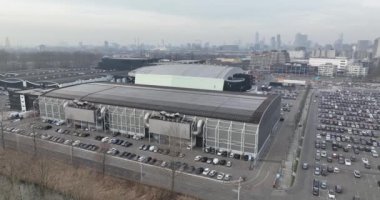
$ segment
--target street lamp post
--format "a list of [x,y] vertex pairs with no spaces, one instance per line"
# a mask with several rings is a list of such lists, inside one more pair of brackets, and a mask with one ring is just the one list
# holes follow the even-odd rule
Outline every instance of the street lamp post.
[[32,131],[33,137],[34,151],[35,156],[37,153],[36,140],[36,136],[34,124],[32,124]]
[[237,200],[240,200],[240,193],[241,187],[242,177],[240,177],[238,183],[238,195]]
[[143,167],[141,161],[140,163],[140,182],[142,182],[143,174]]

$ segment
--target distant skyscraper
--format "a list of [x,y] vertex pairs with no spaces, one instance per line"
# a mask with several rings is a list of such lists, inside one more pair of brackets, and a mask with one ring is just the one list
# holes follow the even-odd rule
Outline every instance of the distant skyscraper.
[[371,41],[369,40],[360,40],[357,42],[357,46],[356,50],[359,51],[367,51],[369,48],[371,44]]
[[281,38],[280,34],[277,34],[277,39],[276,37],[277,41],[277,49],[280,50],[282,46]]
[[104,48],[108,48],[109,46],[109,42],[108,41],[104,41]]
[[260,33],[256,32],[255,37],[255,44],[259,44],[260,43],[259,34]]
[[373,57],[376,58],[380,58],[380,37],[376,39],[375,39],[374,43],[373,52]]
[[335,41],[334,46],[335,49],[339,51],[341,51],[343,47],[343,34],[342,32],[339,36],[339,38]]
[[6,37],[5,40],[5,48],[10,48],[11,46],[10,41],[8,37]]
[[272,50],[276,49],[276,40],[274,36],[272,37],[271,38],[271,48]]
[[305,34],[297,33],[295,37],[295,39],[293,45],[296,47],[308,47],[308,36]]

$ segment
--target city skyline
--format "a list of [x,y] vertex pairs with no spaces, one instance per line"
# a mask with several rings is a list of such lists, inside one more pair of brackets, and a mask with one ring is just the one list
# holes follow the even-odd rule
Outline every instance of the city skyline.
[[[345,1],[341,0],[310,2],[304,2],[300,0],[291,0],[285,5],[275,7],[271,6],[280,1],[274,0],[269,2],[243,1],[239,3],[226,1],[204,1],[179,2],[171,0],[164,0],[152,2],[142,1],[122,1],[116,0],[104,2],[100,1],[69,1],[62,2],[54,0],[47,2],[40,0],[31,2],[26,0],[12,1],[0,0],[1,6],[0,22],[2,26],[0,33],[0,38],[9,37],[13,45],[28,46],[33,46],[41,44],[54,45],[64,44],[77,45],[79,41],[88,44],[101,45],[105,40],[117,42],[123,44],[131,44],[137,39],[146,44],[158,44],[162,40],[175,45],[198,41],[218,44],[251,43],[255,43],[255,33],[259,32],[260,36],[259,40],[265,39],[267,44],[270,44],[270,37],[280,34],[283,45],[293,44],[295,35],[299,32],[308,35],[309,40],[322,44],[333,44],[339,37],[339,33],[344,33],[344,43],[353,43],[359,40],[373,40],[378,37],[380,27],[372,25],[380,20],[380,14],[377,13],[380,3],[374,0],[366,0],[359,2],[351,0]],[[367,15],[361,15],[364,11]]]

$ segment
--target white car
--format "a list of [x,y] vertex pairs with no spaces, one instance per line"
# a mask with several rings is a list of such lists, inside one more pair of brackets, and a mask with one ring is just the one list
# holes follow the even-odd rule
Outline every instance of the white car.
[[350,166],[351,166],[351,160],[346,158],[345,161],[345,165]]
[[331,199],[335,200],[335,192],[333,190],[329,190],[328,194],[328,198]]
[[317,139],[321,139],[321,135],[319,134],[317,134],[316,137]]
[[340,171],[338,167],[334,167],[334,173],[339,173]]
[[101,141],[101,142],[106,143],[109,141],[109,137],[104,137]]
[[73,141],[69,140],[65,140],[64,144],[67,145],[68,145]]
[[368,164],[369,164],[369,162],[367,158],[363,157],[362,160],[363,163]]
[[138,160],[139,162],[143,162],[145,160],[145,156],[141,156]]
[[331,139],[331,137],[329,133],[327,136],[326,134],[326,141],[330,141]]
[[378,158],[376,157],[380,157],[379,156],[376,150],[372,150],[371,152],[373,157]]
[[77,140],[71,144],[74,146],[76,146],[80,144],[80,140]]
[[321,150],[321,157],[326,157],[327,156],[327,152],[323,150],[322,152]]
[[206,176],[209,174],[210,170],[209,168],[205,168],[202,174]]
[[225,174],[224,178],[222,179],[225,181],[229,181],[231,179],[231,175],[229,174]]
[[194,159],[194,161],[199,161],[202,157],[203,156],[197,155]]
[[225,176],[224,173],[220,172],[217,176],[218,181],[219,180],[222,180],[224,177]]

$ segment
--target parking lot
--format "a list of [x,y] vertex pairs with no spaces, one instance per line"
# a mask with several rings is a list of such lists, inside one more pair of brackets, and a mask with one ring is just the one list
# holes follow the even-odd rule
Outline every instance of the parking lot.
[[310,127],[308,134],[309,140],[312,151],[305,151],[309,153],[301,161],[302,173],[307,173],[310,186],[310,196],[314,195],[314,198],[349,199],[357,198],[364,199],[378,199],[376,194],[380,194],[380,162],[378,157],[379,147],[380,101],[380,94],[378,91],[356,90],[322,90],[315,93],[312,104],[316,113],[310,114],[308,122]]
[[123,136],[117,133],[108,133],[98,132],[94,130],[81,129],[77,129],[63,125],[58,125],[54,122],[29,119],[25,119],[20,121],[8,123],[4,128],[4,132],[10,134],[19,134],[32,137],[39,139],[71,146],[88,151],[92,151],[109,156],[113,156],[134,162],[165,168],[168,170],[173,170],[179,173],[186,173],[190,175],[206,178],[224,183],[235,182],[241,177],[245,179],[248,176],[252,176],[252,171],[249,170],[250,163],[245,156],[217,150],[212,148],[206,148],[204,152],[201,148],[190,149],[185,147],[181,148],[149,143],[148,139],[134,137],[132,136]]

